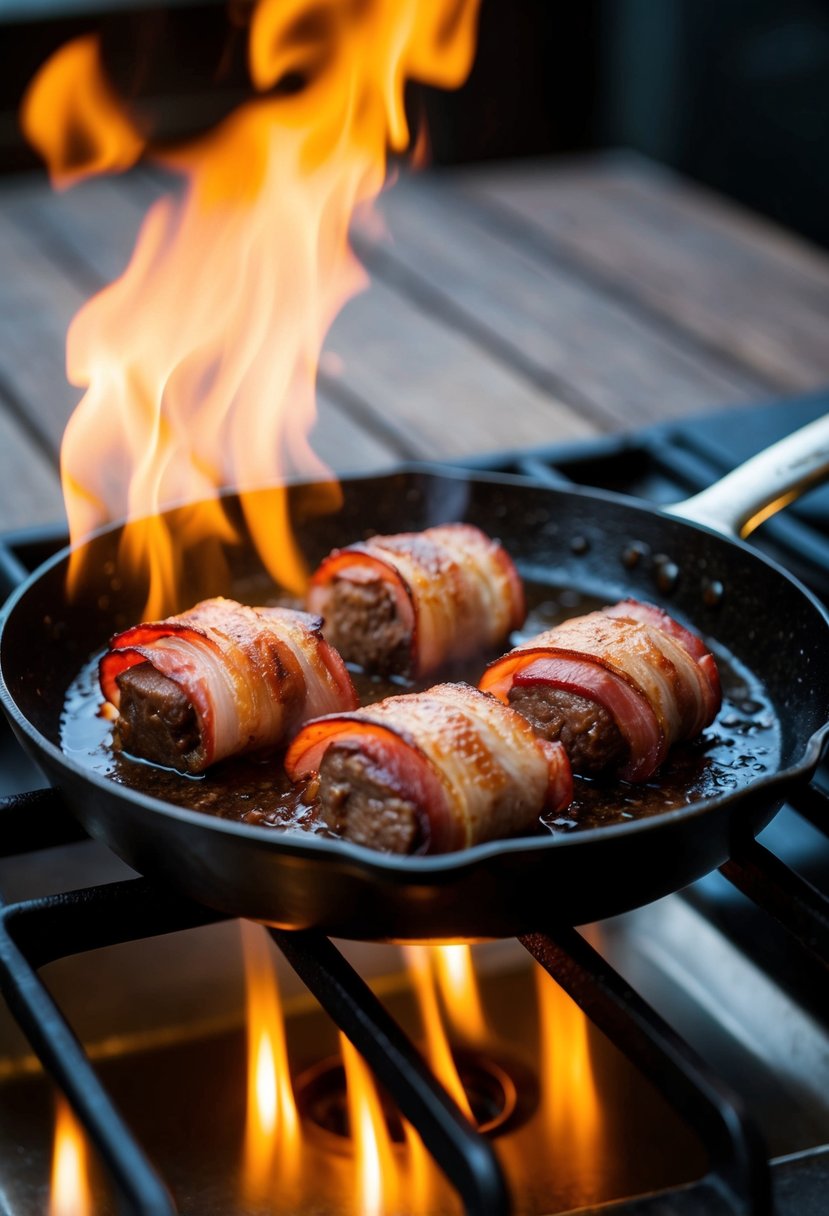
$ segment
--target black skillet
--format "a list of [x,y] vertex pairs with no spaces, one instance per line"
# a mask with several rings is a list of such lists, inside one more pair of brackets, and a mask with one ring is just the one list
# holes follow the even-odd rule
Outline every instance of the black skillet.
[[[110,528],[88,541],[101,586],[82,602],[67,602],[65,552],[46,564],[13,595],[4,609],[0,642],[0,695],[14,730],[86,828],[139,871],[224,911],[291,928],[317,926],[338,936],[368,939],[444,939],[497,937],[535,930],[556,921],[576,924],[607,917],[679,889],[723,862],[742,839],[755,835],[774,815],[791,785],[813,773],[829,728],[829,617],[815,599],[780,568],[741,542],[689,519],[717,521],[719,528],[738,527],[753,512],[824,476],[829,466],[829,416],[762,456],[671,514],[608,493],[540,488],[523,480],[415,468],[343,483],[344,505],[335,515],[317,516],[306,486],[291,487],[293,515],[307,559],[313,564],[332,548],[374,531],[414,530],[448,520],[469,520],[502,539],[525,575],[612,601],[627,594],[661,604],[723,647],[759,678],[780,724],[780,760],[769,773],[740,789],[649,818],[560,835],[510,839],[436,857],[399,857],[300,832],[284,833],[178,808],[92,773],[60,749],[60,719],[67,688],[83,665],[116,630],[140,617],[142,596],[112,590],[120,528]],[[239,592],[260,569],[251,543],[236,548],[227,585],[210,591]]]

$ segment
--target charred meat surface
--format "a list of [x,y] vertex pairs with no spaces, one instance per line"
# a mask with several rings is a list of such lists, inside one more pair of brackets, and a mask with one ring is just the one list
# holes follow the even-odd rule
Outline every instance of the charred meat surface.
[[121,748],[125,751],[164,766],[187,772],[197,772],[199,767],[192,767],[188,758],[196,759],[201,742],[198,720],[193,706],[177,683],[156,670],[151,663],[145,662],[129,668],[116,678],[121,695],[120,713],[115,729]]
[[346,661],[356,664],[364,670],[386,675],[410,676],[412,663],[412,631],[398,614],[395,596],[388,583],[378,578],[363,583],[335,577],[332,584],[325,630],[326,638],[339,652]]
[[509,704],[529,721],[538,734],[550,741],[559,741],[563,744],[575,771],[590,776],[622,764],[628,752],[628,746],[611,714],[597,702],[566,689],[543,686],[516,686],[509,691]]
[[402,796],[390,785],[387,772],[365,755],[346,747],[334,745],[328,748],[321,762],[319,774],[319,803],[326,825],[345,839],[383,851],[404,854],[411,853],[417,848],[420,836],[417,808],[414,802]]

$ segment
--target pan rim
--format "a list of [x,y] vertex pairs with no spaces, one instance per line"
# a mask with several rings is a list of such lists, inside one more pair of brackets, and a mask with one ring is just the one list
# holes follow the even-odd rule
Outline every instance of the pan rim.
[[[813,775],[829,735],[829,718],[806,741],[798,761],[716,798],[709,798],[648,817],[565,833],[495,839],[446,854],[408,856],[382,853],[352,842],[303,833],[301,829],[277,829],[242,823],[171,804],[120,784],[79,763],[32,726],[7,685],[5,671],[0,662],[0,700],[12,725],[27,736],[37,752],[45,754],[53,765],[108,793],[115,786],[119,795],[136,808],[155,812],[188,825],[267,845],[274,852],[296,857],[326,857],[363,872],[372,871],[408,879],[469,872],[506,853],[513,856],[572,848],[630,837],[682,820],[687,823],[741,801],[753,789],[762,789],[771,801],[784,790]],[[743,551],[782,578],[810,603],[829,630],[829,612],[809,588],[772,558],[737,537],[728,536],[709,525],[673,517],[653,503],[631,496],[591,487],[541,487],[529,476],[459,468],[430,462],[411,461],[371,473],[344,475],[337,480],[350,483],[417,474],[458,481],[524,486],[605,503],[615,503],[647,515],[663,514],[666,522],[712,536]],[[73,548],[68,544],[33,571],[10,595],[0,610],[0,657],[7,624],[21,600],[50,570],[64,562]],[[122,520],[99,528],[83,543],[116,531],[124,525]],[[300,487],[319,484],[299,477],[288,484]],[[221,496],[232,497],[235,492],[229,490]]]

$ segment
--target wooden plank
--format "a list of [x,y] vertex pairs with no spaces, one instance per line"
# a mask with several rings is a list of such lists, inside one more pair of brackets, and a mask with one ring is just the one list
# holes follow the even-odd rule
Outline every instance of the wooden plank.
[[380,203],[387,237],[374,224],[358,231],[354,243],[372,273],[424,304],[504,359],[539,387],[557,395],[607,429],[639,425],[712,406],[755,398],[766,390],[761,378],[723,367],[693,341],[666,334],[572,270],[541,258],[457,194],[452,175],[439,178],[427,175],[401,180]]
[[[337,352],[345,369],[344,375],[323,374],[322,381],[327,400],[317,433],[318,442],[335,458],[328,461],[336,468],[371,467],[393,455],[450,456],[466,452],[491,451],[501,446],[580,437],[595,432],[591,423],[515,373],[469,339],[436,322],[394,292],[379,286],[348,306],[325,347]],[[158,186],[145,178],[130,178],[89,184],[56,200],[40,193],[36,205],[20,206],[15,216],[36,216],[39,226],[49,228],[52,256],[71,272],[71,258],[81,258],[100,281],[121,268],[135,232],[136,218]],[[122,207],[117,200],[121,192],[128,198]],[[449,397],[441,394],[445,386],[451,389]]]
[[146,208],[137,175],[127,175],[124,179],[104,177],[83,182],[59,193],[53,192],[41,174],[27,174],[4,182],[0,194],[0,210],[23,235],[37,234],[39,250],[87,297],[120,275],[127,265]]
[[24,431],[11,409],[0,393],[0,531],[59,522],[64,518],[62,498],[57,470]]
[[6,392],[29,417],[31,430],[37,434],[44,451],[56,457],[64,427],[82,393],[67,382],[65,371],[65,343],[67,326],[85,297],[61,272],[40,245],[35,235],[17,228],[2,211],[2,192],[0,193],[0,379]]
[[475,170],[465,174],[463,194],[467,201],[496,211],[516,239],[523,239],[541,255],[582,269],[628,304],[690,336],[723,358],[763,377],[770,388],[801,390],[817,386],[829,378],[829,344],[826,339],[829,316],[829,257],[731,204],[715,200],[666,172],[643,168],[642,162],[610,157],[557,167],[544,164],[521,168]]
[[329,467],[332,471],[339,474],[373,472],[389,468],[399,462],[400,452],[394,445],[386,441],[379,433],[371,431],[354,419],[338,404],[334,402],[324,393],[318,393],[317,404],[318,415],[309,437],[310,447]]
[[524,379],[474,341],[448,327],[443,318],[433,316],[380,282],[374,282],[369,290],[348,303],[334,323],[324,349],[342,362],[342,384],[364,403],[365,410],[384,428],[392,428],[413,455],[436,459],[585,437],[596,432],[596,424]]

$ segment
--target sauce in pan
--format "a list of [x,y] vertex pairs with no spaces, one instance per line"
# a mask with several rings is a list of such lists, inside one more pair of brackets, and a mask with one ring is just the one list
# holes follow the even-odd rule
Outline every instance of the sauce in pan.
[[[695,742],[675,747],[657,776],[644,785],[575,779],[575,800],[563,815],[539,821],[539,832],[560,833],[651,816],[743,787],[778,768],[779,732],[772,706],[754,675],[713,644],[723,686],[723,705],[715,722]],[[83,669],[68,690],[61,722],[61,743],[66,754],[92,770],[157,799],[213,815],[268,828],[290,828],[331,834],[321,821],[304,785],[295,788],[287,779],[277,756],[246,757],[222,762],[195,779],[130,757],[112,747],[111,723],[100,715],[101,696],[97,680],[97,654]],[[563,620],[601,606],[594,598],[529,582],[525,584],[530,612],[524,629],[512,639],[515,643]],[[476,684],[488,656],[440,673],[416,686],[353,674],[362,703],[440,681],[463,680]]]

